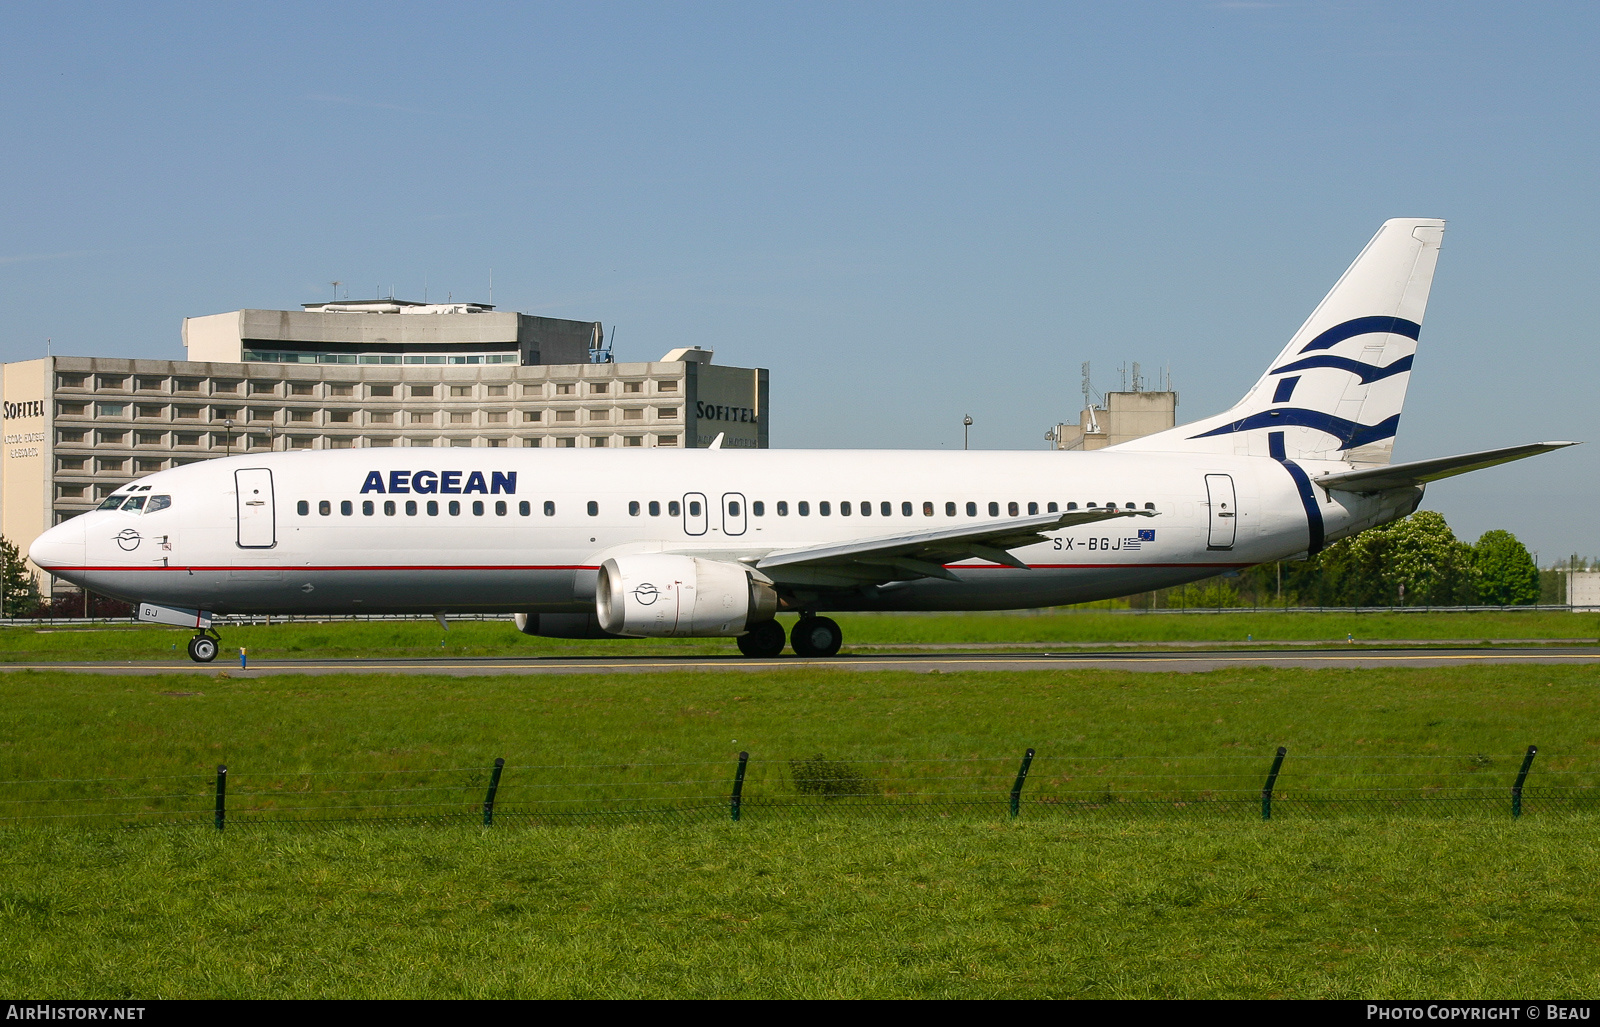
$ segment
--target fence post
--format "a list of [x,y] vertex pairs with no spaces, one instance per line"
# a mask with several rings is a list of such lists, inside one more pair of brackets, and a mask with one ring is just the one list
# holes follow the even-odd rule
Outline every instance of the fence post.
[[748,751],[741,751],[738,755],[738,763],[731,798],[730,812],[732,821],[736,822],[740,821],[742,792],[749,755]]
[[1527,750],[1522,764],[1512,790],[1512,814],[1514,818],[1519,818],[1521,814],[1523,786],[1537,751],[1536,746],[1530,745]]
[[1020,810],[1020,796],[1035,753],[1034,748],[1030,747],[1026,751],[1010,794],[1010,814],[1012,818],[1018,817]]
[[504,758],[496,758],[486,796],[483,805],[483,826],[492,826],[494,801],[505,762]]
[[223,831],[225,824],[225,799],[227,766],[218,764],[216,779],[215,798],[215,828],[219,831]]
[[1262,820],[1270,820],[1271,814],[1271,805],[1275,783],[1287,751],[1285,747],[1280,746],[1277,750],[1261,794]]

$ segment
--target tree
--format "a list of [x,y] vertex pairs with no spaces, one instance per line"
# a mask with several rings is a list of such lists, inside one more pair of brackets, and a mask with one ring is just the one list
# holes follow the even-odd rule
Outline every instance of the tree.
[[0,586],[3,590],[3,612],[6,617],[26,616],[34,612],[40,604],[39,586],[35,575],[28,570],[25,560],[11,541],[0,536],[0,561],[3,565],[3,573],[0,577]]
[[1498,529],[1485,532],[1472,549],[1472,558],[1478,581],[1479,602],[1497,605],[1532,605],[1540,600],[1540,578],[1538,568],[1522,543],[1510,532]]
[[1423,511],[1332,544],[1314,559],[1297,566],[1285,564],[1285,589],[1296,594],[1301,601],[1331,606],[1444,605],[1468,604],[1477,601],[1476,576],[1471,547],[1457,540],[1440,513]]

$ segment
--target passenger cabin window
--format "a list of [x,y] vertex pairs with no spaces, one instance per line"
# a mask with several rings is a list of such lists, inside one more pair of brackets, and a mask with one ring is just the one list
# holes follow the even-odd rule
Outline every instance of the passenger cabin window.
[[765,508],[763,501],[753,501],[751,505],[751,511],[753,515],[759,517],[764,516]]
[[818,505],[819,516],[829,516],[831,513],[831,506],[829,501],[821,501]]
[[692,517],[697,517],[701,516],[702,508],[701,504],[697,501],[690,501],[688,505],[689,515]]
[[1078,504],[1075,502],[1068,502],[1066,509],[1069,511],[1074,511],[1078,509]]
[[519,515],[525,517],[531,515],[531,503],[528,501],[521,501],[519,504]]
[[472,512],[474,516],[483,516],[485,508],[483,501],[473,501],[472,506]]
[[428,516],[437,516],[439,513],[439,506],[437,501],[430,500],[426,504],[426,512]]
[[1039,511],[1039,507],[1037,502],[1029,502],[1027,509],[1029,515],[1036,515]]
[[923,515],[930,517],[934,516],[934,504],[930,501],[925,501],[923,504]]
[[1144,509],[1149,510],[1155,510],[1156,508],[1155,504],[1151,502],[1144,503]]
[[680,505],[678,501],[669,501],[668,506],[668,512],[669,516],[676,517],[680,515]]
[[977,504],[974,502],[968,502],[966,505],[966,514],[970,517],[976,517],[978,514]]
[[988,505],[988,512],[989,516],[994,517],[999,516],[999,504],[996,502],[990,502]]
[[886,501],[880,502],[880,514],[886,517],[892,515],[893,509],[892,503]]
[[373,516],[375,512],[375,504],[370,499],[362,502],[362,512],[364,516]]
[[496,501],[495,506],[495,512],[496,516],[506,516],[508,508],[505,501]]
[[776,505],[776,511],[778,516],[785,517],[789,515],[788,502],[786,501],[779,501]]
[[383,508],[383,511],[386,516],[394,516],[397,511],[396,503],[393,501],[385,501]]
[[419,510],[418,503],[414,500],[410,500],[405,502],[405,514],[408,516],[416,516]]
[[840,516],[850,516],[852,512],[852,504],[848,501],[844,501],[840,503]]
[[809,501],[799,501],[797,505],[797,511],[799,516],[809,516],[810,512]]
[[945,505],[945,510],[946,516],[953,517],[957,515],[957,504],[954,502],[947,502]]
[[545,516],[554,516],[556,512],[555,502],[546,500],[543,505],[543,511]]
[[331,515],[332,509],[330,500],[323,500],[319,502],[318,515],[327,516]]
[[297,512],[299,516],[308,516],[310,511],[309,501],[302,500],[297,502]]
[[1008,502],[1008,516],[1015,517],[1019,515],[1019,504],[1015,501]]
[[639,516],[641,512],[641,504],[637,501],[630,501],[628,507],[629,516]]
[[650,501],[648,505],[648,512],[650,516],[655,517],[660,516],[661,508],[659,501]]
[[461,512],[461,505],[459,501],[449,501],[447,509],[449,516],[459,516]]

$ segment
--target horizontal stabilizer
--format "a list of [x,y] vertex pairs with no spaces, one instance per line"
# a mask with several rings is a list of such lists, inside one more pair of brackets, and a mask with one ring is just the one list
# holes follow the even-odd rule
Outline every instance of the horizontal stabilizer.
[[1420,461],[1334,473],[1313,479],[1316,484],[1326,489],[1363,493],[1373,493],[1392,489],[1417,486],[1441,479],[1533,456],[1578,444],[1574,442],[1545,442]]

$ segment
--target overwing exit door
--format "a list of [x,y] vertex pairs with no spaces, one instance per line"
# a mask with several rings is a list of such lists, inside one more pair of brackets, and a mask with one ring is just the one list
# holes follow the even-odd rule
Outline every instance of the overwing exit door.
[[705,495],[700,493],[687,493],[683,498],[684,531],[691,536],[704,535],[708,529],[709,513]]
[[1230,474],[1207,474],[1205,478],[1208,497],[1209,519],[1208,549],[1230,549],[1235,543],[1238,520],[1234,484]]
[[270,469],[242,469],[235,472],[237,505],[237,544],[240,548],[267,549],[275,547],[275,506],[272,477]]
[[747,519],[745,497],[738,493],[727,493],[722,496],[722,513],[723,531],[726,535],[735,536],[744,534],[747,524]]

